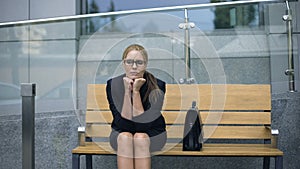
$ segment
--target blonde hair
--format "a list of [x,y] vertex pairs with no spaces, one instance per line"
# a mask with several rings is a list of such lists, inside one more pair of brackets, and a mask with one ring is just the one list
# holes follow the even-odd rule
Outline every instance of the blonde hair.
[[144,59],[146,62],[147,64],[148,60],[148,54],[144,47],[140,45],[136,44],[131,44],[133,45],[128,46],[123,53],[122,60],[126,59],[127,56],[129,52],[135,50],[140,52],[144,58]]

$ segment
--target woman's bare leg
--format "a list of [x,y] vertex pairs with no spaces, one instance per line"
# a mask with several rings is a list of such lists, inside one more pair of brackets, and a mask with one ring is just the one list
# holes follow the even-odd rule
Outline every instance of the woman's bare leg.
[[131,133],[127,132],[123,132],[121,133],[120,133],[117,139],[118,145],[117,157],[118,169],[134,169],[133,148],[133,136]]
[[145,133],[137,133],[135,134],[134,135],[134,142],[133,140],[134,146],[134,164],[136,169],[149,169],[151,168],[150,145],[150,141],[149,136]]

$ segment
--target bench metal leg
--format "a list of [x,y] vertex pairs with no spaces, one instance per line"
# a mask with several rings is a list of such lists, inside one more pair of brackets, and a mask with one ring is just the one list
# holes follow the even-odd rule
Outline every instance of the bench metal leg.
[[86,155],[86,169],[92,169],[93,168],[92,165],[92,155]]
[[270,157],[264,157],[263,162],[263,169],[269,169],[270,167]]
[[283,169],[283,157],[282,156],[279,156],[275,157],[275,169]]
[[80,167],[80,155],[78,154],[72,154],[72,169],[79,169]]

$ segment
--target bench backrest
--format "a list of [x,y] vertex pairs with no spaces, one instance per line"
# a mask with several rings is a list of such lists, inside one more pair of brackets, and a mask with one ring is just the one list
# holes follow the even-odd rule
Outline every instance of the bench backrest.
[[[204,126],[204,137],[207,139],[226,139],[224,140],[237,139],[262,140],[271,139],[271,135],[269,131],[266,127],[271,125],[271,106],[270,85],[251,85],[231,84],[221,85],[199,84],[181,85],[175,84],[167,84],[166,89],[166,93],[162,113],[165,118],[167,125],[168,139],[182,139],[183,135],[183,126],[187,110],[191,107],[192,101],[196,101]],[[110,124],[112,120],[112,116],[110,111],[105,92],[106,84],[89,84],[87,92],[86,130],[87,137],[108,137],[111,131]]]

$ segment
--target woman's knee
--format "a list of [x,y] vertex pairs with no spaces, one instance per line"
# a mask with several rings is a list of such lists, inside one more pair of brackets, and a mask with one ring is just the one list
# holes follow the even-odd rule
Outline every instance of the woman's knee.
[[119,134],[117,138],[118,145],[120,144],[127,145],[129,146],[133,144],[132,142],[133,140],[133,135],[131,133],[127,132],[123,132],[119,133]]
[[149,157],[150,151],[150,140],[149,136],[145,133],[137,133],[135,134],[134,135],[134,145],[135,155],[138,159],[139,158]]
[[133,135],[131,133],[127,132],[121,132],[123,133],[119,133],[117,140],[118,148],[117,154],[120,156],[129,157],[127,158],[132,158],[133,156]]
[[150,144],[150,139],[148,135],[149,134],[143,133],[138,133],[134,134],[134,139],[133,137],[134,141],[135,146],[136,145],[145,146],[149,146]]
[[139,139],[145,140],[149,140],[149,137],[147,133],[135,133],[133,137],[134,137],[134,140]]

